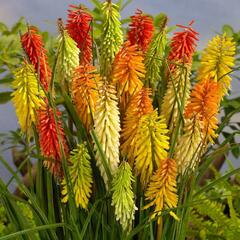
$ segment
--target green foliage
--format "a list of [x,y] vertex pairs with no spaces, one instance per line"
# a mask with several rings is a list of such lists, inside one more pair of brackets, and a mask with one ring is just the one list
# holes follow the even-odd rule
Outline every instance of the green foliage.
[[[4,205],[0,204],[0,237],[5,236],[15,231],[14,225],[10,222],[8,215],[8,212],[6,208],[4,208]],[[16,204],[22,216],[28,224],[29,227],[35,227],[36,225],[34,221],[33,215],[31,210],[27,204],[20,202],[16,202]],[[34,239],[38,240],[39,238],[38,234],[36,232],[34,235]]]
[[[216,185],[210,190],[194,198],[191,210],[189,221],[188,235],[190,239],[194,239],[194,237],[198,237],[203,240],[210,239],[218,239],[233,240],[238,239],[240,232],[240,221],[239,206],[238,204],[240,199],[239,196],[240,191],[238,185],[230,180],[232,179],[226,179],[220,183],[221,184]],[[215,169],[216,179],[220,176],[220,172],[219,174]],[[239,173],[235,178],[239,177]],[[212,181],[208,182],[212,184]]]

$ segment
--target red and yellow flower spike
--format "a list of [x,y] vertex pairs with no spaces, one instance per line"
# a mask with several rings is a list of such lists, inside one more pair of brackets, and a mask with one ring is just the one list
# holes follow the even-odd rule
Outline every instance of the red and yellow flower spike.
[[121,147],[121,151],[123,156],[127,156],[129,162],[131,166],[133,166],[134,160],[134,150],[136,142],[136,135],[139,123],[140,120],[142,116],[149,113],[154,111],[153,110],[152,101],[150,97],[151,93],[151,89],[143,88],[135,94],[130,101],[128,107],[126,111],[124,120],[123,121],[123,128],[121,134],[122,142]]
[[97,83],[98,83],[100,79],[100,75],[96,72],[96,67],[92,66],[88,66],[87,65],[83,66],[79,66],[75,71],[73,75],[72,85],[71,87],[73,100],[77,111],[80,118],[87,130],[88,132],[90,129],[93,125],[93,116],[97,99]]
[[185,119],[192,119],[196,114],[203,127],[203,136],[208,140],[213,143],[217,135],[215,132],[218,126],[217,125],[218,122],[217,117],[221,97],[220,92],[221,91],[218,83],[214,82],[209,79],[205,79],[200,82],[196,84],[191,94],[190,101],[186,107],[185,114]]
[[170,51],[168,59],[171,61],[179,63],[191,63],[192,61],[192,57],[195,51],[197,45],[196,43],[198,40],[198,32],[197,32],[191,27],[194,22],[195,21],[191,21],[188,26],[177,25],[177,27],[183,29],[182,31],[174,33],[174,35],[171,41],[170,46]]
[[124,112],[127,104],[131,96],[132,96],[136,93],[142,88],[143,84],[141,78],[145,78],[145,67],[143,62],[144,58],[142,52],[137,49],[137,45],[131,45],[129,41],[127,41],[117,55],[114,62],[113,77],[113,83],[117,85],[118,92],[120,96],[120,100],[121,110]]
[[[81,206],[82,208],[87,209],[88,204],[90,196],[92,191],[91,189],[93,181],[92,172],[90,161],[90,155],[89,155],[86,147],[85,144],[79,144],[76,149],[71,150],[71,155],[69,159],[69,175],[71,183],[73,187],[73,191],[75,198],[75,202],[77,207]],[[67,202],[69,198],[67,182],[65,177],[62,182],[62,193],[63,197],[62,202],[66,203]]]
[[211,40],[208,44],[207,48],[203,52],[202,56],[201,63],[198,73],[198,79],[201,80],[209,77],[212,81],[219,82],[221,89],[221,96],[225,95],[230,87],[231,79],[229,75],[234,65],[234,56],[236,52],[236,45],[232,37],[228,37],[225,33],[221,36],[218,35]]
[[70,9],[68,11],[68,15],[66,28],[68,32],[72,39],[76,42],[78,47],[80,50],[80,65],[90,64],[92,59],[92,40],[91,33],[92,29],[91,24],[93,18],[92,17],[85,7],[81,6],[69,5]]
[[28,31],[21,36],[21,40],[22,46],[28,57],[31,63],[34,67],[35,68],[35,72],[38,73],[39,71],[39,77],[42,84],[45,90],[48,90],[48,87],[51,80],[51,70],[48,63],[47,51],[44,47],[44,44],[41,36],[38,32],[37,28],[32,26],[30,26],[29,28],[28,26]]
[[190,27],[194,22],[190,22],[189,26],[176,25],[179,27],[184,29],[180,32],[176,32],[173,37],[170,44],[171,49],[168,58],[170,64],[169,69],[167,90],[166,90],[162,106],[161,107],[161,114],[166,118],[166,122],[171,134],[176,127],[176,123],[181,120],[181,111],[184,109],[190,94],[190,87],[191,85],[190,80],[192,57],[196,48],[196,43],[198,40],[198,33]]
[[13,103],[16,109],[16,114],[19,120],[19,123],[22,131],[28,135],[31,133],[32,128],[32,124],[36,124],[36,118],[37,110],[42,107],[44,103],[43,98],[44,98],[44,94],[43,90],[39,87],[34,68],[32,65],[25,63],[21,67],[17,68],[14,73],[15,78],[12,84],[12,87],[15,91],[11,94]]
[[146,52],[153,36],[154,30],[154,28],[153,19],[149,16],[144,15],[142,11],[138,9],[137,8],[135,15],[131,16],[131,22],[129,26],[128,37],[129,42],[130,40],[131,45],[133,45],[137,44],[140,50],[143,50],[141,51]]
[[63,156],[62,157],[61,147],[66,157],[68,153],[68,148],[62,124],[60,117],[61,117],[61,112],[57,110],[56,113],[56,120],[55,122],[54,110],[50,106],[46,105],[45,107],[38,111],[38,116],[37,131],[38,129],[40,147],[42,154],[46,159],[44,160],[44,164],[47,168],[54,176],[62,178],[63,176],[62,162]]
[[[146,200],[150,201],[150,203],[145,206],[145,210],[146,209],[152,206],[156,206],[154,212],[152,216],[153,218],[156,216],[161,215],[162,211],[165,210],[175,208],[177,207],[178,200],[177,191],[177,185],[176,181],[177,173],[176,161],[172,159],[168,158],[167,158],[162,161],[160,166],[151,178],[150,182],[146,191],[145,196]],[[177,220],[179,220],[175,213],[172,211],[170,211],[170,215],[174,217]]]
[[[101,83],[99,87],[99,95],[98,99],[96,103],[96,107],[94,115],[94,129],[96,133],[97,138],[102,147],[102,149],[105,154],[108,166],[112,175],[114,175],[118,167],[119,159],[120,134],[120,115],[119,111],[118,106],[115,87],[111,85],[105,83]],[[99,168],[107,188],[109,184],[106,172],[103,164],[101,158],[100,152],[97,149],[96,154],[97,165]]]
[[143,187],[147,185],[152,174],[154,170],[161,165],[162,160],[167,157],[167,151],[169,148],[169,137],[167,136],[168,130],[164,118],[158,115],[157,110],[142,116],[139,123],[137,132],[136,137],[136,145],[134,149],[135,164],[135,168],[137,175],[140,175],[140,180]]

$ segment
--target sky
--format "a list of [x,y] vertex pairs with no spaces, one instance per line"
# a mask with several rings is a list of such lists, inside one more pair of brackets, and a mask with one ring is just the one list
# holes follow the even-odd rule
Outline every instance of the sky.
[[[122,14],[125,17],[134,14],[135,10],[138,8],[149,14],[156,15],[162,12],[166,13],[169,18],[169,25],[181,24],[184,25],[188,24],[190,21],[195,20],[194,27],[200,34],[199,50],[206,46],[208,40],[212,38],[217,32],[220,32],[223,24],[230,24],[236,31],[240,31],[240,0],[159,0],[133,0],[131,4],[126,8]],[[21,16],[25,16],[26,20],[32,25],[36,25],[42,30],[50,31],[52,34],[56,34],[56,19],[60,17],[66,20],[67,8],[69,4],[84,4],[89,7],[92,6],[91,1],[84,0],[80,1],[54,0],[0,0],[0,22],[5,22],[8,26],[12,26]],[[0,132],[5,132],[17,128],[17,121],[13,107],[10,103],[5,105],[0,105]],[[10,153],[5,157],[10,158]],[[1,167],[0,165],[0,176],[1,174]]]
[[[215,32],[219,32],[221,30],[221,26],[226,23],[232,25],[236,30],[240,30],[240,21],[239,16],[240,0],[160,0],[133,0],[131,4],[122,13],[124,17],[134,14],[134,11],[138,8],[149,14],[155,15],[161,12],[163,12],[167,14],[170,20],[169,24],[174,25],[177,23],[182,24],[186,24],[195,19],[195,28],[200,34],[200,48],[206,45],[208,39],[209,39],[213,36]],[[11,25],[18,20],[20,16],[25,16],[26,20],[32,24],[38,26],[43,30],[47,30],[56,33],[56,29],[55,25],[56,19],[60,17],[65,18],[67,12],[66,10],[69,4],[77,4],[81,3],[90,7],[92,6],[91,1],[84,0],[80,1],[58,0],[0,0],[1,4],[0,13],[0,21],[3,21],[9,25]]]

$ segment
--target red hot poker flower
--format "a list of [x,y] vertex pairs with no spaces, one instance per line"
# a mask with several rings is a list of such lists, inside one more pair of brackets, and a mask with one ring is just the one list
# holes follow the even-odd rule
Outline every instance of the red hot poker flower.
[[45,108],[38,111],[38,122],[37,127],[39,135],[39,141],[42,154],[47,158],[44,162],[44,164],[54,176],[59,177],[63,177],[62,161],[62,157],[61,153],[60,144],[62,144],[63,150],[66,156],[68,152],[68,147],[66,141],[60,118],[61,116],[61,112],[57,110],[56,115],[57,121],[57,125],[54,118],[54,114],[53,109],[47,106]]
[[190,21],[189,26],[176,25],[180,28],[184,30],[174,33],[174,35],[171,41],[170,46],[171,49],[169,55],[169,60],[174,62],[179,61],[182,63],[191,63],[193,54],[194,54],[197,45],[196,42],[198,41],[198,37],[199,33],[194,30],[191,26],[192,25],[194,21],[192,21],[191,23]]
[[39,77],[42,84],[45,90],[48,90],[49,83],[51,79],[51,70],[48,63],[48,58],[46,54],[47,52],[45,48],[44,49],[44,44],[42,38],[40,34],[38,34],[38,31],[36,27],[30,26],[27,32],[21,36],[21,40],[22,46],[28,57],[31,63],[34,67],[37,74],[39,71]]
[[80,57],[80,65],[90,64],[90,63],[92,59],[92,45],[91,30],[92,30],[91,26],[92,16],[87,12],[85,7],[81,6],[69,5],[70,9],[68,11],[68,16],[66,28],[70,36],[74,39],[77,44],[77,45],[81,52]]
[[219,104],[221,99],[220,90],[220,85],[217,83],[210,80],[212,79],[205,79],[200,82],[196,84],[191,94],[190,100],[185,110],[185,118],[190,119],[197,115],[202,124],[203,130],[204,140],[207,136],[211,143],[214,143],[213,139],[217,137],[215,131],[217,128],[218,119],[217,121],[217,114],[219,110]]
[[130,28],[128,34],[128,39],[132,45],[137,44],[142,51],[145,52],[147,49],[153,36],[154,30],[153,19],[150,17],[143,14],[141,10],[137,9],[137,10],[134,16],[131,16],[131,22],[129,26]]

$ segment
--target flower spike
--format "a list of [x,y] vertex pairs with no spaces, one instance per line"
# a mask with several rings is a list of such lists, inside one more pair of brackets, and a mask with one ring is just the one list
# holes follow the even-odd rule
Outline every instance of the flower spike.
[[213,79],[211,80],[220,83],[221,89],[221,93],[222,97],[225,95],[230,87],[231,79],[229,75],[234,65],[234,56],[236,52],[236,45],[232,37],[229,37],[224,34],[221,36],[217,36],[212,39],[209,43],[207,47],[203,52],[202,56],[201,63],[198,74],[198,79],[201,80],[207,78]]
[[113,193],[112,198],[112,204],[115,208],[115,212],[116,218],[120,223],[122,226],[124,230],[130,230],[132,225],[132,221],[134,220],[134,214],[137,209],[134,202],[134,194],[132,188],[132,183],[134,180],[132,173],[131,168],[127,162],[123,161],[119,167],[114,177],[112,184],[112,189]]
[[32,26],[30,26],[27,32],[21,36],[21,40],[22,46],[28,57],[31,63],[34,67],[35,68],[35,72],[40,74],[39,77],[42,84],[45,90],[48,90],[48,87],[51,80],[51,70],[48,63],[47,51],[44,47],[44,44],[41,36],[38,32],[37,28]]
[[145,77],[146,85],[150,87],[155,88],[156,83],[160,81],[160,73],[163,61],[164,53],[167,42],[166,35],[166,30],[167,18],[165,15],[161,21],[160,31],[154,35],[145,56],[145,60],[144,60],[146,71]]
[[140,120],[142,116],[154,111],[153,110],[152,101],[150,97],[151,93],[151,90],[146,88],[142,88],[141,90],[136,93],[130,101],[127,109],[125,115],[123,122],[123,128],[121,134],[122,141],[121,150],[123,156],[127,156],[129,162],[131,166],[133,166],[134,160],[134,151],[136,143],[136,136],[139,123]]
[[192,117],[194,118],[188,119],[185,122],[185,123],[183,131],[183,135],[179,138],[175,149],[174,158],[177,162],[178,170],[182,175],[188,170],[194,170],[199,162],[202,152],[203,146],[204,148],[203,141],[203,137],[201,124],[197,116]]
[[180,32],[176,32],[173,37],[171,41],[170,46],[171,49],[169,55],[169,61],[171,61],[183,63],[190,63],[192,62],[192,58],[195,51],[197,45],[196,43],[198,40],[198,32],[197,32],[190,26],[193,24],[193,20],[188,26],[177,25],[177,27],[184,29]]
[[35,71],[33,66],[26,63],[24,63],[23,66],[16,69],[14,73],[15,79],[12,84],[14,91],[11,95],[13,103],[16,109],[16,114],[18,117],[21,130],[29,135],[31,133],[32,125],[36,123],[36,118],[37,110],[43,106],[44,102],[43,100],[44,94],[43,90],[38,85],[38,81],[36,77]]
[[39,138],[40,148],[43,155],[46,159],[44,160],[44,164],[54,176],[62,178],[63,176],[62,161],[62,157],[61,146],[64,153],[66,157],[68,153],[68,148],[64,132],[60,118],[61,116],[61,112],[57,110],[56,113],[56,122],[55,119],[53,109],[47,105],[43,109],[39,110],[38,115],[38,120],[37,129],[39,134]]
[[131,45],[133,45],[137,44],[141,51],[146,52],[150,43],[154,32],[154,28],[153,19],[149,16],[144,15],[142,11],[138,9],[137,10],[134,16],[131,16],[131,22],[129,26],[130,28],[128,34],[128,40],[130,41]]
[[80,65],[90,64],[92,59],[92,40],[91,33],[92,29],[91,24],[93,18],[92,17],[85,7],[81,6],[69,5],[70,9],[68,11],[68,16],[66,28],[71,38],[76,42],[78,47],[80,50]]
[[181,116],[186,104],[189,97],[191,84],[190,82],[190,78],[192,62],[192,57],[196,48],[196,43],[198,40],[198,34],[191,26],[193,22],[192,22],[187,26],[177,25],[178,27],[183,28],[183,31],[175,33],[171,41],[170,46],[170,52],[168,58],[170,62],[167,87],[164,98],[163,103],[161,107],[161,113],[166,119],[167,124],[171,134],[172,134],[175,128],[178,121],[182,121],[183,119]]
[[[106,156],[107,162],[112,175],[116,172],[118,166],[119,160],[119,148],[120,144],[119,140],[120,136],[120,119],[117,101],[115,88],[111,85],[107,85],[106,83],[102,83],[102,86],[99,87],[99,97],[96,103],[96,107],[94,117],[94,128],[98,139]],[[108,181],[107,176],[99,153],[97,150],[96,155],[97,164],[100,169],[101,174],[107,187],[108,185]]]
[[93,116],[97,99],[97,83],[99,82],[100,78],[99,74],[95,72],[97,67],[84,65],[85,66],[79,66],[75,71],[73,75],[72,86],[71,85],[73,99],[76,109],[80,118],[87,130],[88,131],[89,131],[93,124]]
[[[162,211],[165,210],[178,207],[177,206],[178,201],[177,190],[177,185],[176,181],[177,173],[176,161],[172,159],[168,158],[167,158],[163,160],[161,165],[151,178],[150,182],[145,194],[146,200],[148,200],[151,202],[149,204],[145,206],[145,209],[150,207],[154,205],[156,207],[152,216],[153,218],[156,216],[161,215]],[[174,217],[178,221],[178,217],[171,211],[170,210],[170,215]]]
[[63,23],[61,19],[60,20],[59,18],[58,23],[60,34],[58,38],[58,56],[56,65],[57,73],[57,78],[59,82],[71,82],[72,78],[72,75],[74,71],[79,64],[79,52],[80,52],[75,41],[70,37],[68,33],[64,28]]
[[218,83],[214,82],[209,79],[206,79],[196,84],[191,94],[190,101],[186,107],[185,114],[185,118],[189,119],[197,115],[202,124],[203,130],[203,135],[207,137],[213,144],[214,140],[212,140],[218,136],[215,132],[217,128],[218,119],[217,121],[217,114],[219,110],[219,106],[221,97],[219,94],[220,90]]
[[121,96],[120,100],[121,110],[124,112],[125,109],[130,97],[136,93],[142,88],[143,84],[141,78],[145,78],[145,69],[143,61],[144,60],[142,52],[137,50],[137,46],[133,45],[131,46],[129,41],[127,41],[117,55],[114,62],[113,77],[113,83],[117,85],[119,95]]
[[[71,150],[71,155],[69,159],[69,173],[71,184],[73,188],[73,192],[75,196],[75,202],[77,207],[81,206],[82,208],[87,209],[88,204],[91,192],[93,191],[91,189],[93,181],[92,172],[90,161],[90,155],[89,155],[86,147],[85,144],[79,144],[76,149]],[[63,197],[62,202],[67,202],[69,197],[68,191],[68,187],[66,182],[66,178],[64,178],[62,184],[63,188],[62,189],[62,193]]]
[[102,37],[101,52],[100,61],[101,75],[105,77],[109,77],[112,70],[112,66],[111,66],[114,60],[114,58],[120,47],[123,41],[123,36],[121,28],[120,16],[119,11],[119,7],[111,1],[107,1],[103,3],[103,5],[102,9],[104,16],[103,32]]
[[168,131],[165,122],[164,118],[158,115],[156,110],[151,113],[142,116],[138,126],[138,130],[136,136],[136,146],[134,150],[135,162],[135,168],[137,175],[140,175],[140,179],[143,187],[147,185],[152,174],[155,169],[161,165],[162,160],[167,157],[167,151],[169,148],[169,138],[167,135]]

